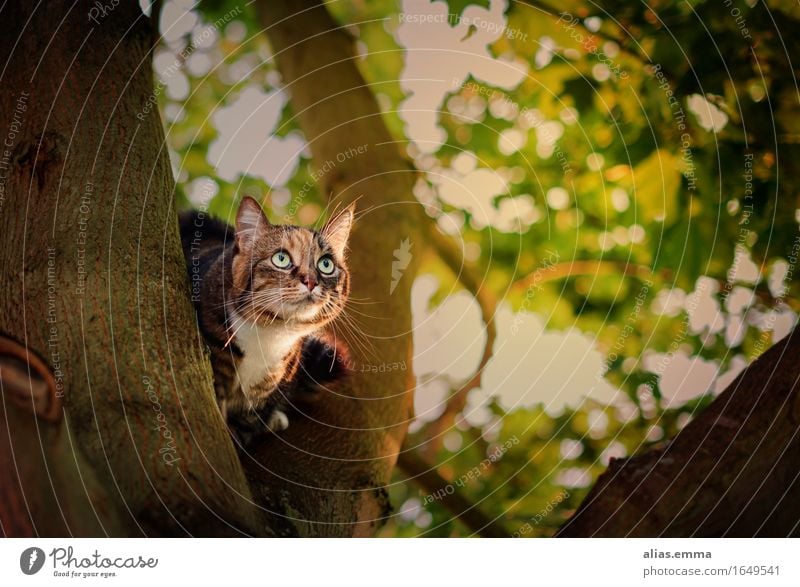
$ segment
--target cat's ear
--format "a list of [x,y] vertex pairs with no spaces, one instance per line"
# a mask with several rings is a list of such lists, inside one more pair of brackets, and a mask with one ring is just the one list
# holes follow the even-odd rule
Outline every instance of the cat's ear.
[[355,202],[351,204],[331,218],[323,228],[321,234],[332,248],[337,256],[341,258],[344,256],[351,228],[353,223],[355,210]]
[[264,235],[270,225],[269,221],[257,201],[250,197],[244,197],[238,210],[236,220],[236,242],[240,250],[250,250],[254,242]]

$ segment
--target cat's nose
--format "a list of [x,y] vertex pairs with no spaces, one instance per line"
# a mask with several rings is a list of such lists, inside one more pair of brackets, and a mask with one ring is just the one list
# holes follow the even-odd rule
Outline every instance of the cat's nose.
[[300,280],[307,288],[310,293],[313,290],[317,283],[313,276],[309,275],[301,275]]

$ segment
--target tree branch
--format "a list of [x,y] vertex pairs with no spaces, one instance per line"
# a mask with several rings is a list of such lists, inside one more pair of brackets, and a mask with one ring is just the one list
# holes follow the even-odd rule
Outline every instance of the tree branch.
[[483,373],[493,355],[493,348],[497,335],[495,319],[497,308],[497,301],[494,295],[487,287],[483,287],[483,282],[474,266],[465,262],[463,255],[458,249],[452,239],[441,233],[433,222],[428,222],[428,236],[432,247],[461,283],[473,296],[479,306],[483,323],[485,327],[486,339],[483,352],[478,366],[473,375],[457,390],[450,396],[441,415],[426,426],[426,436],[429,440],[425,444],[425,454],[435,455],[441,444],[443,436],[453,425],[458,414],[462,412],[465,406],[469,392],[474,389],[480,387]]
[[[647,266],[627,263],[623,261],[607,260],[573,260],[548,266],[546,271],[538,270],[513,282],[509,289],[512,293],[545,283],[584,275],[595,276],[614,276],[623,275],[640,279],[648,279],[656,276],[666,282],[673,280],[674,276],[673,271],[665,267],[655,273]],[[756,286],[751,288],[757,298],[767,305],[774,306],[778,301],[767,288]],[[800,309],[800,304],[792,298],[782,298],[783,303],[795,310]],[[718,280],[719,287],[726,288],[726,280]]]
[[666,447],[624,460],[615,460],[597,482],[575,514],[556,534],[565,537],[611,536],[704,536],[713,537],[800,536],[800,380],[800,332],[796,328],[790,335],[771,348],[743,372],[713,403],[678,434]]
[[[334,21],[321,1],[257,0],[256,7],[293,107],[318,168],[326,168],[321,188],[336,206],[358,200],[359,212],[350,241],[351,298],[370,301],[367,312],[390,316],[392,320],[363,320],[354,312],[346,325],[338,320],[337,333],[349,342],[355,370],[349,380],[319,395],[315,401],[295,406],[298,413],[286,432],[261,444],[242,459],[257,500],[273,514],[270,523],[280,534],[342,536],[373,534],[389,510],[384,485],[388,482],[412,413],[412,394],[410,289],[420,255],[416,255],[391,294],[393,253],[405,239],[418,244],[421,208],[411,195],[416,172],[402,155],[384,123],[377,102],[357,67],[352,37]],[[405,361],[409,367],[403,371],[370,369]]]
[[[438,502],[468,528],[473,533],[480,536],[497,538],[510,537],[509,533],[500,522],[483,513],[479,506],[471,502],[457,489],[453,492],[445,495]],[[421,456],[411,451],[403,451],[398,460],[398,467],[404,471],[409,477],[408,481],[413,481],[430,494],[436,494],[447,487],[452,485],[437,472],[434,466],[429,463]]]
[[[652,270],[646,266],[626,263],[622,261],[600,260],[573,260],[549,265],[546,271],[538,270],[512,283],[510,292],[524,290],[535,285],[565,279],[582,275],[624,275],[641,279],[654,276]],[[658,274],[661,278],[668,280],[672,278],[672,272],[668,269],[662,269]]]

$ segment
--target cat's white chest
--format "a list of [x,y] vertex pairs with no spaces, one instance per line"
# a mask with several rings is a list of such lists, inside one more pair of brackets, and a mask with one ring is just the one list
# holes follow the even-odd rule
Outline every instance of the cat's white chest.
[[237,367],[237,374],[241,388],[245,394],[254,386],[264,381],[268,374],[281,374],[284,360],[288,354],[303,336],[303,332],[288,327],[283,323],[267,326],[260,326],[246,322],[237,332],[235,340],[236,344],[243,353],[243,357]]

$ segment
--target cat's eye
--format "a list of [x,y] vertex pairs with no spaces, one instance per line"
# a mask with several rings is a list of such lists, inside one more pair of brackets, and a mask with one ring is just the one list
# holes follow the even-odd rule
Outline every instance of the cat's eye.
[[292,262],[290,256],[284,251],[278,251],[273,255],[271,260],[273,264],[277,267],[281,269],[285,269],[291,266]]
[[335,271],[335,266],[333,260],[328,256],[323,256],[318,260],[317,266],[321,273],[325,275],[330,275]]

